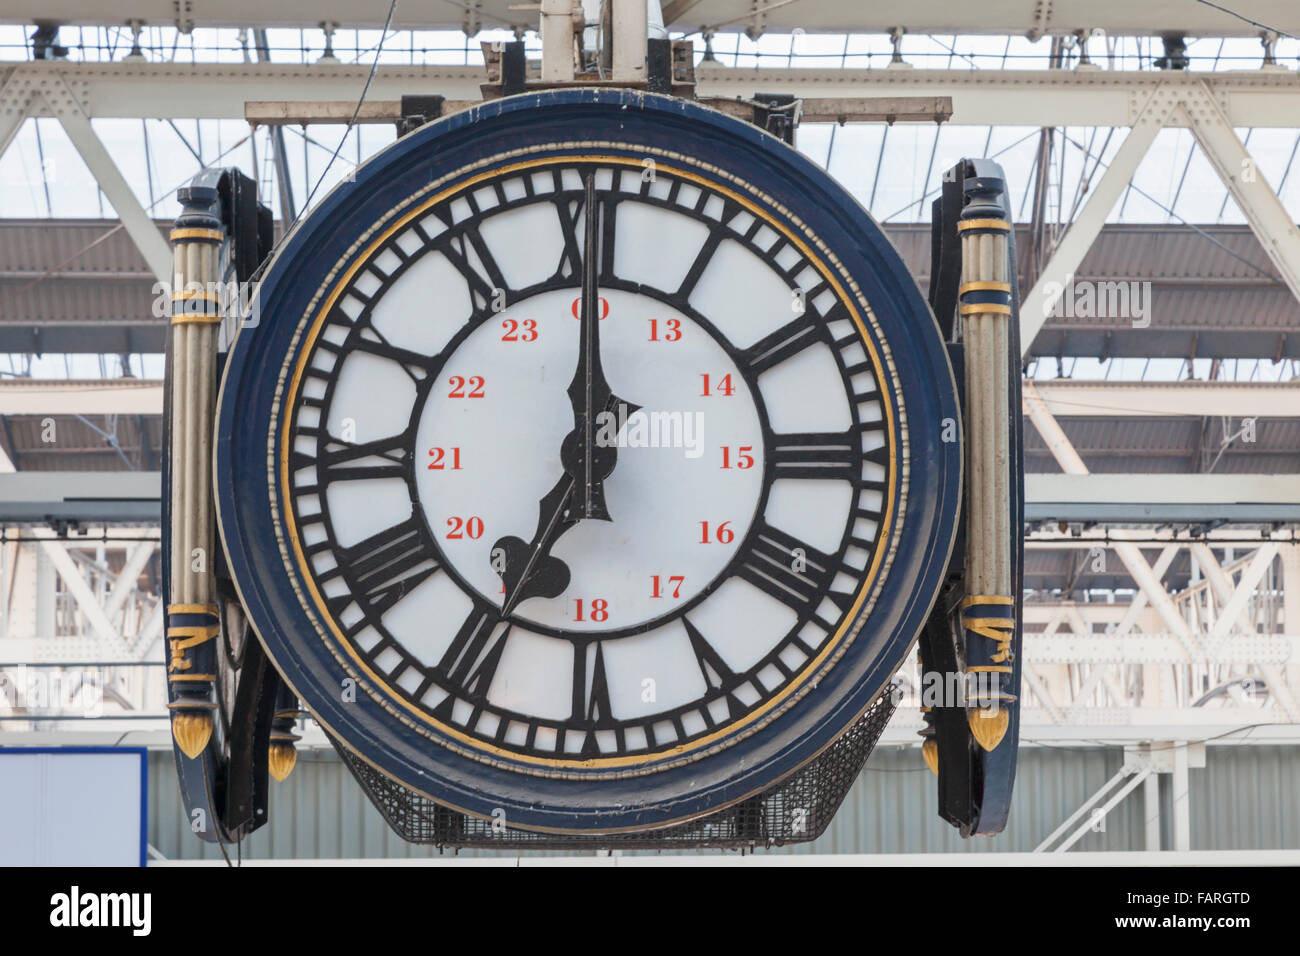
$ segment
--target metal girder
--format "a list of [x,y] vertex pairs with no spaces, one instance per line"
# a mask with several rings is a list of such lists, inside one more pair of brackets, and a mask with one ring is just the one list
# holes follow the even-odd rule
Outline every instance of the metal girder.
[[41,524],[53,522],[75,522],[83,524],[157,524],[160,519],[160,475],[156,472],[14,472],[0,468],[0,523],[19,524]]
[[1300,382],[1265,383],[1212,381],[1146,382],[1060,380],[1035,380],[1034,385],[1049,412],[1055,417],[1099,416],[1116,417],[1207,416],[1289,418],[1300,417]]
[[[1137,546],[1129,542],[1117,541],[1111,545],[1140,589],[1146,593],[1149,600],[1167,628],[1182,639],[1189,658],[1196,656],[1198,643],[1191,633],[1186,621],[1179,615],[1168,594]],[[1087,475],[1088,469],[1055,419],[1048,410],[1032,384],[1026,383],[1024,395],[1026,411],[1064,472],[1071,475]]]
[[1026,475],[1026,521],[1145,523],[1185,522],[1193,524],[1220,521],[1243,523],[1300,522],[1300,478],[1290,475],[1146,474],[1037,473]]
[[[169,281],[171,272],[171,252],[167,242],[140,203],[91,125],[90,118],[95,113],[88,105],[91,86],[87,78],[58,69],[32,71],[15,67],[1,80],[5,96],[15,103],[24,98],[27,116],[50,115],[56,117],[148,264],[150,269],[160,281]],[[5,138],[0,135],[0,145],[7,145]]]
[[613,39],[612,62],[612,75],[614,80],[622,82],[643,82],[646,78],[647,42],[649,25],[648,18],[648,5],[646,0],[610,0],[611,31]]
[[30,94],[25,82],[17,81],[11,76],[0,82],[0,157],[5,153],[26,117]]
[[1238,546],[1248,537],[1252,548],[1265,541],[1275,541],[1285,545],[1296,541],[1294,530],[1256,527],[1245,529],[1232,526],[1216,527],[1194,533],[1185,528],[1174,528],[1167,525],[1153,528],[1093,527],[1078,527],[1061,529],[1055,526],[1040,527],[1026,532],[1026,549],[1031,550],[1090,549],[1100,544],[1107,545],[1115,541],[1130,541],[1152,547],[1169,543],[1184,545],[1203,539],[1215,547]]
[[[1181,35],[1255,37],[1259,28],[1212,6],[1129,0],[983,0],[978,4],[958,4],[948,0],[912,0],[904,7],[851,0],[825,0],[797,3],[774,0],[672,0],[663,4],[665,23],[680,29],[714,25],[721,29],[742,30],[758,21],[769,31],[845,32],[887,33],[891,27],[904,23],[911,33],[964,34],[1068,35],[1101,27],[1109,34],[1150,36],[1176,28]],[[172,0],[134,0],[128,5],[87,4],[84,0],[0,0],[0,22],[26,23],[43,18],[70,24],[119,26],[128,15],[152,25],[176,26],[186,32],[195,28],[300,27],[331,20],[346,29],[383,27],[388,4],[337,0],[225,0],[219,3],[177,3]],[[516,26],[536,28],[536,5],[507,0],[402,0],[391,23],[394,29],[466,29],[471,8],[485,30]],[[1297,30],[1296,14],[1289,0],[1252,0],[1242,9],[1255,19],[1284,30]]]
[[104,611],[111,621],[122,608],[148,562],[158,548],[158,541],[144,541],[138,543],[130,552],[105,602]]
[[135,379],[117,379],[101,381],[6,379],[0,382],[0,415],[160,415],[163,407],[163,386],[161,382]]
[[[1300,484],[1291,476],[1180,475],[1071,475],[1033,474],[1026,476],[1026,520],[1090,521],[1107,520],[1159,523],[1170,521],[1199,522],[1210,518],[1246,522],[1300,521]],[[83,523],[156,523],[159,519],[159,475],[155,472],[12,472],[0,475],[0,522],[77,521]],[[1091,538],[1070,538],[1060,542],[1031,540],[1030,547],[1093,547],[1099,542]],[[1123,546],[1122,535],[1113,535],[1108,543]]]
[[1209,87],[1190,87],[1179,102],[1178,113],[1190,128],[1203,151],[1243,212],[1266,252],[1295,297],[1300,301],[1300,230],[1238,137],[1220,101]]
[[[1053,848],[1052,852],[1063,853],[1080,840],[1132,791],[1154,772],[1151,766],[1135,767],[1126,764],[1122,769],[1036,848],[1034,852],[1046,852],[1051,844],[1066,833],[1073,826],[1077,826],[1061,843]],[[1127,782],[1106,799],[1104,803],[1085,819],[1086,814],[1125,778]]]
[[[1140,616],[1149,603],[1146,593],[1142,591],[1137,591],[1116,627],[1114,634],[1117,638],[1122,638],[1132,631],[1137,624]],[[1178,550],[1176,546],[1171,545],[1164,547],[1151,569],[1157,578],[1162,579],[1170,566]]]
[[[951,98],[940,96],[925,97],[870,96],[866,97],[812,97],[801,99],[799,123],[934,123],[949,120],[952,110]],[[355,102],[311,100],[303,101],[260,100],[246,102],[244,117],[251,125],[302,125],[314,123],[329,124],[396,124],[402,117],[400,100],[368,100],[358,112]],[[702,97],[696,101],[712,108],[749,121],[754,115],[753,101],[744,98]],[[462,111],[482,104],[480,99],[470,100],[446,100],[443,104],[444,115]]]
[[[1033,384],[1049,412],[1056,418],[1081,416],[1100,417],[1209,416],[1287,418],[1300,417],[1300,382],[1264,383],[1224,382],[1134,382],[1063,380],[1036,380]],[[154,380],[114,379],[77,381],[8,379],[0,382],[0,414],[162,414],[162,382]]]
[[1020,330],[1022,355],[1028,354],[1038,333],[1059,304],[1061,297],[1101,230],[1107,218],[1135,173],[1172,109],[1172,104],[1161,90],[1149,92],[1144,108],[1114,158],[1090,193],[1083,207],[1058,244],[1028,293],[1021,299]]
[[[1118,635],[1114,634],[1072,635],[1047,635],[1030,632],[1024,635],[1025,660],[1038,664],[1087,664],[1091,665],[1152,663],[1178,665],[1187,663],[1179,638],[1167,633]],[[1300,663],[1300,635],[1241,635],[1215,646],[1207,645],[1201,662],[1252,666]]]
[[59,541],[42,539],[39,544],[54,566],[66,589],[73,597],[86,620],[100,640],[109,648],[122,642],[121,634],[114,626],[64,546]]
[[[1188,76],[1155,87],[1143,96],[1141,112],[1134,120],[1129,134],[1023,302],[1021,316],[1022,355],[1030,353],[1033,343],[1100,231],[1113,206],[1129,183],[1159,130],[1166,126],[1188,126],[1229,192],[1235,197],[1257,237],[1294,296],[1300,301],[1300,231],[1234,131],[1234,126],[1254,126],[1231,114],[1224,91],[1204,76]],[[1144,93],[1133,90],[1134,101]]]
[[1255,590],[1271,566],[1278,552],[1278,545],[1271,543],[1265,543],[1257,550],[1249,565],[1244,569],[1230,597],[1223,606],[1219,616],[1209,635],[1211,644],[1218,644],[1233,631]]
[[[1141,117],[1145,105],[1158,90],[1175,100],[1185,97],[1182,91],[1211,90],[1234,127],[1295,128],[1300,110],[1300,76],[1292,71],[1239,71],[1208,74],[1128,71],[998,70],[897,70],[774,68],[742,69],[705,66],[697,70],[697,96],[748,99],[761,90],[779,90],[803,98],[952,97],[952,124],[978,126],[1022,125],[1027,126],[1133,126]],[[350,101],[353,106],[370,70],[366,65],[211,64],[27,62],[0,69],[0,81],[15,76],[39,82],[57,74],[86,84],[86,113],[96,118],[245,118],[245,103],[265,100],[267,89],[284,101]],[[367,101],[394,101],[414,89],[441,94],[449,100],[478,101],[485,74],[480,66],[384,66],[377,70]],[[1172,114],[1165,125],[1178,125],[1186,120]]]

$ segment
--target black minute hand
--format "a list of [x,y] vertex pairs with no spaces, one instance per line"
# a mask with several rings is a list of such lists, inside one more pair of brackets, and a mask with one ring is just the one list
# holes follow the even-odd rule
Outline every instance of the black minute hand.
[[602,413],[617,415],[621,406],[627,409],[620,418],[640,408],[615,397],[606,382],[601,364],[599,340],[600,302],[597,284],[599,261],[600,211],[595,198],[595,181],[593,172],[586,177],[584,205],[585,223],[582,277],[580,344],[575,376],[568,389],[574,413],[574,428],[563,441],[560,460],[566,474],[540,502],[538,526],[531,543],[512,535],[495,542],[493,558],[503,560],[500,572],[505,592],[501,616],[508,616],[519,603],[531,597],[556,597],[566,589],[571,578],[567,564],[549,554],[559,537],[584,518],[611,520],[604,499],[603,480],[612,473],[617,457],[616,445],[597,442]]
[[603,481],[614,470],[618,449],[613,445],[599,445],[597,440],[602,414],[616,415],[620,406],[626,406],[628,415],[638,408],[614,396],[605,378],[600,357],[599,327],[601,304],[597,282],[601,234],[600,208],[596,200],[594,171],[586,176],[584,201],[585,221],[579,355],[574,377],[568,389],[574,411],[575,429],[565,441],[562,451],[562,463],[575,482],[574,508],[578,518],[611,520],[605,502]]

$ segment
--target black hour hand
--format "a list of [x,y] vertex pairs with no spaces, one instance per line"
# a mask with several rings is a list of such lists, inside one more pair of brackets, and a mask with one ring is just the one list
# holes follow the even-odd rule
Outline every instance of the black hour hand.
[[589,426],[579,415],[579,424],[564,439],[561,450],[561,463],[566,473],[573,477],[575,488],[575,509],[577,517],[608,521],[612,520],[605,502],[603,482],[613,471],[617,461],[617,444],[607,440],[608,436],[617,436],[621,424],[639,410],[640,406],[626,402],[611,394],[606,387],[601,405]]
[[501,616],[508,616],[519,603],[533,597],[553,598],[559,596],[568,586],[571,574],[565,562],[550,555],[550,550],[561,535],[575,525],[578,519],[571,506],[574,484],[573,476],[566,474],[539,503],[539,522],[533,541],[528,543],[515,536],[504,536],[493,545],[491,558],[502,579],[505,593]]

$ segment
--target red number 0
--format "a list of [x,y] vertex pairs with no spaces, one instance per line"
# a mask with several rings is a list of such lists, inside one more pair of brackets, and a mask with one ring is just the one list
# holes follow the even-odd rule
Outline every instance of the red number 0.
[[[609,315],[610,307],[607,299],[603,297],[599,297],[600,310],[599,319],[603,320]],[[581,319],[580,310],[582,302],[581,297],[574,299],[572,306],[572,313],[574,318]]]

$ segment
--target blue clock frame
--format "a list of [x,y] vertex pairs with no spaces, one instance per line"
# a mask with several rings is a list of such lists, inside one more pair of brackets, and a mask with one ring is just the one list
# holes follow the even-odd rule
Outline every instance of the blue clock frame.
[[[769,789],[817,756],[867,710],[905,659],[935,600],[953,547],[961,499],[962,459],[959,400],[947,352],[932,312],[896,250],[864,209],[821,168],[778,139],[748,124],[685,100],[625,90],[563,90],[503,98],[421,127],[373,158],[325,198],[282,242],[259,284],[257,320],[241,329],[226,360],[216,420],[215,484],[222,541],[241,599],[273,663],[332,737],[379,772],[441,803],[480,818],[504,817],[511,827],[559,833],[595,833],[650,829],[690,820]],[[478,163],[475,176],[491,171],[493,157],[578,155],[598,144],[601,153],[634,157],[669,151],[727,171],[794,214],[831,252],[866,300],[891,359],[906,417],[907,480],[895,483],[894,502],[903,523],[875,602],[860,629],[816,686],[758,731],[685,764],[612,779],[574,771],[552,777],[523,772],[506,758],[487,761],[435,743],[363,685],[349,701],[341,691],[352,674],[322,642],[296,595],[305,585],[295,564],[284,557],[277,474],[267,452],[287,413],[277,389],[284,369],[304,348],[297,326],[340,264],[356,254],[357,238],[430,183]]]

